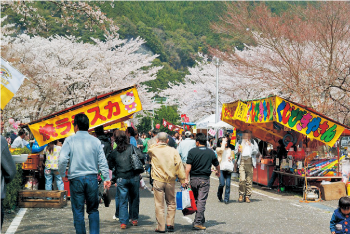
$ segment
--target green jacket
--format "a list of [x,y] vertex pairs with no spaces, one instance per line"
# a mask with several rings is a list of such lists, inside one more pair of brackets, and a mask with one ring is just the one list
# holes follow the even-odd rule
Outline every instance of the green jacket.
[[143,142],[143,153],[147,153],[148,151],[148,144],[147,143],[150,139],[151,138],[146,138]]

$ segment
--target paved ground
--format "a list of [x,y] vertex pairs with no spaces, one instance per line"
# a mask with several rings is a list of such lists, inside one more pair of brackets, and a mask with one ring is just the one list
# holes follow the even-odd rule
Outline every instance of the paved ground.
[[[337,201],[316,203],[299,203],[300,197],[287,194],[278,194],[273,191],[264,191],[255,186],[251,204],[237,202],[238,196],[238,190],[237,183],[233,181],[231,188],[231,202],[227,205],[219,202],[216,197],[216,192],[218,184],[217,178],[213,175],[211,181],[211,187],[209,197],[206,208],[206,231],[192,231],[191,224],[195,215],[184,217],[180,211],[176,212],[175,227],[176,233],[204,233],[234,233],[238,234],[253,233],[289,233],[294,234],[296,233],[315,234],[329,233],[329,222],[332,214],[337,205]],[[27,209],[25,215],[21,221],[16,233],[74,233],[73,218],[70,205],[68,201],[68,206],[62,209]],[[111,219],[114,213],[115,205],[113,200],[109,208],[100,205],[100,219],[101,233],[153,233],[156,226],[153,194],[148,190],[141,190],[141,199],[139,226],[135,227],[129,227],[125,230],[121,230],[119,222]],[[2,234],[6,232],[16,214],[6,214]],[[88,225],[88,220],[86,215],[86,225]],[[148,182],[147,178],[144,179]]]

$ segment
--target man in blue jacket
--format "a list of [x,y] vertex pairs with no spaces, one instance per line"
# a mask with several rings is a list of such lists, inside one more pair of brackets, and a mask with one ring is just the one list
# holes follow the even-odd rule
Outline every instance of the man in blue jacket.
[[109,170],[107,162],[100,140],[92,136],[88,133],[89,125],[89,118],[84,114],[77,114],[74,119],[74,130],[76,134],[67,138],[64,143],[61,150],[59,160],[59,171],[61,176],[64,178],[67,164],[69,160],[68,178],[70,182],[71,202],[75,228],[77,234],[87,233],[86,232],[84,217],[84,202],[86,201],[87,210],[86,210],[89,215],[89,225],[90,233],[93,234],[99,233],[99,214],[98,207],[99,203],[98,198],[98,184],[97,177],[98,171],[100,169],[105,180],[104,182],[105,188],[109,188],[111,184],[109,176]]

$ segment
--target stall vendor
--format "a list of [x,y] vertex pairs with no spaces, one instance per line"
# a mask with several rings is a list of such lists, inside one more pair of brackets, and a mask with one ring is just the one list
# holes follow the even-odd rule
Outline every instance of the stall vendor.
[[28,144],[30,143],[28,142],[24,139],[26,136],[26,134],[25,130],[21,129],[18,133],[18,136],[14,141],[11,146],[11,148],[23,148]]
[[[278,168],[277,163],[277,159],[279,160],[278,164],[279,166],[283,158],[287,157],[287,149],[286,151],[285,146],[282,139],[281,139],[278,141],[279,145],[277,148],[277,155],[274,160],[274,163],[276,167],[277,170]],[[268,183],[268,188],[271,189],[278,175],[274,170],[272,174],[272,175]]]

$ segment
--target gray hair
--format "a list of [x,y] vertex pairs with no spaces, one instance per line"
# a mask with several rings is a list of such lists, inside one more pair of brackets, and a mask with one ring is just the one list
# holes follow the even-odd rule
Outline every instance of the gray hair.
[[160,142],[167,143],[168,138],[168,134],[164,132],[161,132],[157,134],[158,138],[158,139]]

